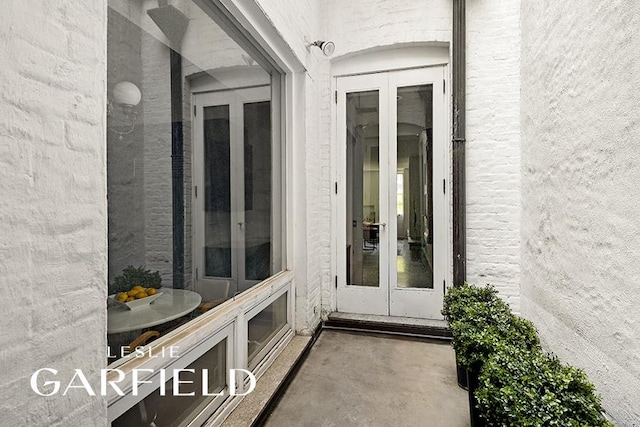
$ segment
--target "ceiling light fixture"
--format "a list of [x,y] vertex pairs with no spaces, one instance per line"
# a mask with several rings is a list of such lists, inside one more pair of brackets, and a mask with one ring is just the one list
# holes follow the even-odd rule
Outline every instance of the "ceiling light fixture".
[[134,130],[138,113],[133,109],[140,103],[142,95],[138,87],[133,83],[125,81],[117,84],[113,90],[113,97],[115,104],[119,106],[122,114],[118,114],[115,110],[111,99],[108,99],[107,112],[108,117],[115,121],[117,116],[121,116],[121,121],[124,121],[127,130],[123,131],[117,130],[110,126],[109,129],[113,132],[118,135],[118,139],[122,140],[124,135],[131,133]]

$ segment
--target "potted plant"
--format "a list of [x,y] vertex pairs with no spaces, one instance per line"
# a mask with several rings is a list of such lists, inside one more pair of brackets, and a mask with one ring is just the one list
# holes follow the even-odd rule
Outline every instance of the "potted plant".
[[595,426],[609,427],[614,425],[603,419],[600,397],[596,395],[594,386],[588,380],[584,372],[576,368],[564,365],[554,356],[546,354],[538,349],[529,349],[503,342],[485,362],[479,377],[479,386],[476,392],[478,407],[487,426],[503,426],[507,425],[528,426]]
[[[472,286],[465,282],[463,285],[454,287],[448,290],[444,297],[442,313],[448,322],[450,326],[455,322],[461,320],[466,314],[466,308],[472,303],[483,302],[488,303],[498,299],[497,291],[493,286],[489,285],[482,287]],[[462,364],[456,354],[456,365],[458,385],[467,390],[467,367]]]
[[454,339],[453,344],[460,363],[467,367],[470,412],[472,426],[484,426],[476,407],[475,391],[478,384],[478,377],[484,362],[505,343],[520,347],[529,350],[539,348],[539,339],[535,328],[532,323],[512,314],[507,304],[499,299],[488,302],[472,303],[466,308],[464,317],[453,323],[452,328]]

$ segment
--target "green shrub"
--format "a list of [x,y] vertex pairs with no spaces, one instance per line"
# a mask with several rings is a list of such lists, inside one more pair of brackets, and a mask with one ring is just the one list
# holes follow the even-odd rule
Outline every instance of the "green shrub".
[[596,395],[594,385],[588,381],[585,373],[579,369],[564,365],[554,356],[548,355],[536,349],[532,350],[503,343],[484,363],[479,379],[479,386],[475,394],[480,412],[487,426],[582,426],[613,426],[601,417],[600,397]]
[[527,349],[537,348],[540,344],[537,331],[531,322],[514,315],[506,303],[498,298],[488,302],[475,302],[468,305],[464,311],[464,315],[452,324],[453,342],[452,344],[456,352],[457,361],[462,365],[474,370],[479,370],[485,360],[496,351],[499,346],[506,342]]
[[152,287],[158,289],[161,287],[161,282],[162,280],[159,271],[153,273],[149,270],[145,270],[142,266],[137,268],[130,265],[123,269],[122,275],[120,275],[114,278],[114,282],[110,287],[109,293],[112,294],[119,292],[124,292],[129,290],[133,287],[137,285],[145,287]]
[[471,303],[478,302],[490,302],[498,299],[497,291],[493,286],[489,285],[481,287],[469,285],[466,281],[463,285],[454,287],[448,290],[444,297],[442,313],[446,318],[450,324],[461,319],[465,314],[465,310]]

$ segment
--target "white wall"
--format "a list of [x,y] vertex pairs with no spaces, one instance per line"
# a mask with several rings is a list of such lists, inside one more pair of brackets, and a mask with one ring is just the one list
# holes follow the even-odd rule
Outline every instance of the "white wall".
[[635,3],[624,1],[603,2],[585,0],[574,3],[545,1],[522,3],[522,204],[522,311],[539,329],[546,347],[568,362],[585,369],[603,396],[605,408],[619,426],[640,425],[640,318],[639,301],[640,253],[640,153],[637,142],[640,138],[640,123],[638,116],[640,73],[638,54],[640,47],[640,10]]
[[107,265],[106,230],[107,226],[106,185],[105,97],[106,93],[106,1],[27,2],[12,0],[3,2],[0,18],[0,192],[2,199],[0,206],[0,324],[0,424],[10,426],[103,426],[106,418],[106,403],[101,397],[90,397],[82,390],[71,390],[67,397],[40,397],[30,390],[29,379],[35,370],[45,367],[59,369],[59,378],[69,380],[75,368],[82,369],[94,387],[105,363],[106,333],[106,287]]
[[470,283],[495,285],[516,312],[520,310],[519,294],[520,272],[520,52],[520,1],[506,1],[475,0],[467,2],[467,124],[466,160],[467,166],[467,279]]
[[281,0],[277,1],[255,0],[294,54],[307,70],[302,87],[305,113],[304,140],[293,140],[290,146],[294,169],[286,184],[294,187],[295,200],[288,200],[295,206],[295,216],[287,220],[293,227],[294,246],[287,249],[294,252],[296,275],[296,328],[299,333],[310,333],[320,322],[321,308],[320,304],[321,284],[330,281],[330,229],[331,225],[330,194],[330,171],[328,137],[329,127],[321,131],[320,112],[330,109],[328,83],[328,65],[326,59],[306,49],[305,39],[314,40],[321,37],[319,3],[314,0]]

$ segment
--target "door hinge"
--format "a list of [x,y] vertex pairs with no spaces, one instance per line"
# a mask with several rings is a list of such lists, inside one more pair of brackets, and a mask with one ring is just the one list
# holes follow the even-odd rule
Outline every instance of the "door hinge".
[[443,79],[443,94],[447,93],[446,92],[446,79]]
[[193,111],[194,117],[197,115],[196,110],[197,112],[196,107],[196,106],[194,103],[193,107]]
[[338,277],[336,274],[335,279],[335,287],[337,290],[338,284]]
[[443,179],[443,193],[447,194],[446,193],[446,179]]
[[339,183],[335,182],[335,194],[338,194],[338,184]]
[[337,90],[335,91],[334,92],[334,101],[337,105],[338,95]]

